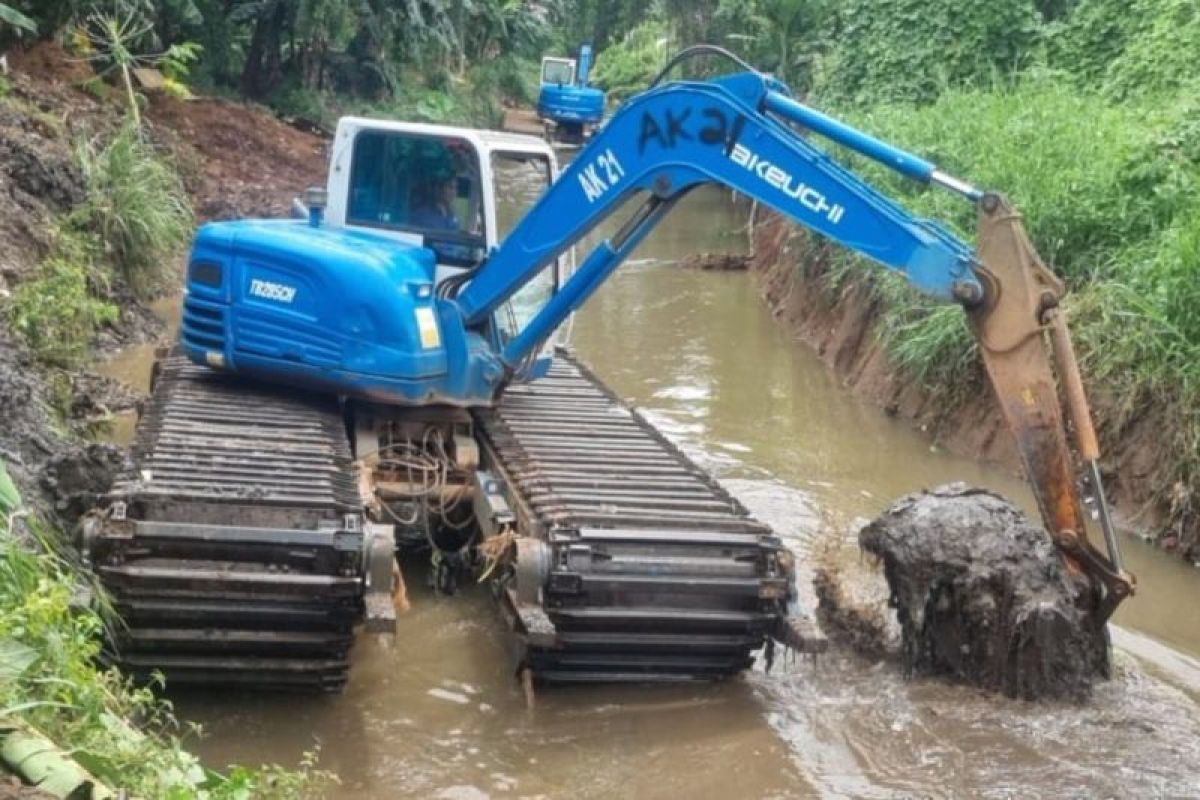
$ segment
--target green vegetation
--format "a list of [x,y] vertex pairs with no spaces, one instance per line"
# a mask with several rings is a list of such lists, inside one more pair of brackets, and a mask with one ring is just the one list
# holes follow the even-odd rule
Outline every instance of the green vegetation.
[[603,87],[610,94],[610,101],[618,102],[645,89],[650,80],[661,70],[669,57],[667,27],[661,20],[649,19],[630,30],[622,39],[604,52],[603,57],[597,60],[593,78],[596,84]]
[[134,125],[126,125],[103,148],[89,141],[78,147],[78,157],[86,179],[89,198],[74,220],[75,226],[95,233],[102,244],[104,252],[134,295],[141,299],[149,299],[160,291],[173,259],[190,238],[194,224],[192,212],[181,181],[172,164],[140,136]]
[[816,79],[823,102],[875,103],[881,101],[927,101],[934,98],[946,87],[975,83],[1010,74],[1031,62],[1040,37],[1040,19],[1033,0],[926,2],[919,0],[851,0],[840,5],[837,12],[837,44],[831,46]]
[[52,254],[42,261],[35,277],[18,285],[8,311],[12,329],[21,334],[37,356],[48,365],[59,367],[75,367],[90,351],[91,343],[100,325],[117,320],[118,312],[116,306],[102,298],[109,293],[107,276],[98,257],[101,249],[99,241],[94,235],[80,232],[63,224],[55,233]]
[[8,26],[19,34],[26,33],[37,33],[37,25],[32,19],[11,6],[0,2],[0,22]]
[[44,363],[58,367],[73,367],[85,359],[99,326],[116,321],[119,312],[111,299],[118,285],[139,299],[148,299],[161,290],[179,252],[191,234],[193,221],[189,204],[174,168],[128,124],[102,147],[90,141],[77,148],[87,185],[87,200],[58,223],[50,254],[41,262],[35,277],[18,285],[6,310],[11,324]]
[[[77,602],[81,591],[94,591],[53,544],[55,538],[36,520],[20,511],[20,498],[0,463],[0,719],[5,726],[37,730],[55,742],[91,774],[109,786],[127,790],[131,796],[169,800],[304,797],[317,793],[330,776],[314,770],[310,758],[298,772],[271,767],[255,770],[235,768],[223,775],[204,768],[183,746],[180,727],[167,705],[146,688],[135,687],[114,670],[98,667],[104,619]],[[137,730],[127,720],[139,720]]]

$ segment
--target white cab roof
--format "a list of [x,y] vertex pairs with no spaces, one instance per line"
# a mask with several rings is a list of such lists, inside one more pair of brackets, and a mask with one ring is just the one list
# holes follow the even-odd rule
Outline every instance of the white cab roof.
[[553,151],[544,140],[534,136],[507,132],[427,123],[405,122],[384,119],[360,117],[343,117],[338,121],[336,140],[345,141],[361,130],[378,130],[438,137],[457,137],[472,142],[481,153],[500,151],[542,155],[553,158]]

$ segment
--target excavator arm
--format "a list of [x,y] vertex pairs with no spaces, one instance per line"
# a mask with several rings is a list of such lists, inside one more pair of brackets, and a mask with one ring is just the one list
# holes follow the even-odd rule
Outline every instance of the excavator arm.
[[[1136,583],[1124,570],[1100,482],[1097,442],[1060,302],[1065,288],[1036,255],[1017,212],[1001,195],[982,192],[931,164],[795,101],[782,83],[753,71],[706,82],[675,82],[656,87],[627,102],[475,273],[453,300],[466,328],[481,329],[500,305],[589,232],[636,197],[642,199],[612,237],[595,247],[565,284],[516,336],[503,343],[500,358],[509,374],[534,355],[549,335],[589,298],[681,197],[697,185],[715,183],[735,189],[826,237],[904,274],[920,291],[963,305],[981,347],[986,368],[1038,501],[1043,520],[1072,573],[1091,579],[1098,618],[1105,620]],[[830,158],[797,130],[797,126],[873,159],[917,181],[946,188],[978,206],[979,244],[974,250],[941,225],[915,217]],[[1066,435],[1059,386],[1089,475],[1106,540],[1107,555],[1090,544]]]

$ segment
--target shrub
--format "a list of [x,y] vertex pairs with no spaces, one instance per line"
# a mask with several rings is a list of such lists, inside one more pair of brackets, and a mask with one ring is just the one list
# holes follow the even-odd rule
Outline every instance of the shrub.
[[87,182],[88,198],[76,221],[79,226],[95,232],[103,246],[104,253],[113,263],[126,284],[138,298],[149,299],[161,289],[165,277],[170,274],[174,257],[190,238],[194,222],[189,202],[180,178],[170,163],[142,138],[136,128],[126,124],[107,145],[100,147],[94,142],[85,142],[77,152]]
[[[0,516],[0,707],[7,722],[15,720],[46,735],[101,781],[139,797],[185,800],[266,799],[312,796],[330,776],[315,771],[310,757],[294,772],[271,766],[258,771],[235,767],[226,776],[204,768],[195,756],[185,750],[177,734],[179,727],[167,703],[157,700],[148,687],[136,687],[115,670],[98,667],[105,622],[97,611],[77,604],[80,589],[101,592],[73,569],[68,560],[57,552],[51,532],[31,517]],[[138,719],[142,729],[133,728],[130,719]],[[12,526],[22,528],[19,540]]]
[[1193,0],[1137,0],[1125,5],[1124,12],[1140,23],[1139,29],[1130,38],[1123,52],[1111,63],[1106,76],[1108,93],[1117,98],[1159,94],[1177,90],[1198,76],[1197,61],[1200,56],[1200,4]]
[[858,105],[881,101],[932,101],[945,86],[982,85],[1032,63],[1040,44],[1040,18],[1032,0],[850,0],[839,4],[828,57],[818,71],[814,95]]
[[9,311],[12,328],[22,336],[40,360],[51,365],[66,367],[75,366],[86,353],[99,326],[117,320],[117,307],[99,298],[107,292],[106,278],[97,261],[101,246],[97,237],[62,227],[56,233],[52,254],[40,263],[36,277],[19,285],[13,295]]
[[620,42],[607,48],[598,55],[591,81],[607,91],[612,101],[618,102],[645,89],[649,83],[665,65],[668,57],[666,23],[650,18],[630,30]]
[[1130,3],[1126,0],[1081,0],[1066,19],[1050,27],[1046,37],[1050,61],[1055,67],[1066,70],[1078,79],[1081,84],[1092,89],[1100,86],[1109,67],[1122,53],[1130,38],[1144,23],[1137,15],[1130,13]]

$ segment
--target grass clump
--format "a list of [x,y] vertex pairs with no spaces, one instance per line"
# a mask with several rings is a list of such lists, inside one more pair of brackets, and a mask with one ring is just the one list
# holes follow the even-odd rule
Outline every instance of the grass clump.
[[[235,768],[224,775],[205,768],[184,747],[178,734],[181,729],[168,704],[156,699],[150,689],[136,687],[114,670],[97,667],[105,623],[97,612],[76,603],[81,589],[90,588],[65,557],[56,552],[53,538],[42,525],[18,511],[19,500],[0,463],[0,720],[41,732],[109,787],[126,790],[131,796],[172,800],[254,798],[296,798],[316,795],[329,777],[315,770],[309,758],[297,772],[271,767],[258,770]],[[137,729],[129,721],[139,720]]]
[[63,225],[56,231],[51,255],[42,261],[34,278],[19,285],[13,293],[8,313],[12,328],[22,336],[42,362],[54,366],[67,368],[78,365],[89,350],[91,341],[99,327],[119,318],[116,306],[102,298],[108,294],[108,279],[99,259],[102,247],[97,237]]
[[1200,510],[1200,409],[1195,400],[1200,394],[1200,203],[1193,203],[1169,228],[1144,247],[1132,248],[1123,261],[1124,267],[1116,277],[1084,288],[1074,305],[1086,372],[1106,387],[1108,395],[1119,400],[1112,406],[1110,424],[1118,433],[1137,426],[1149,411],[1156,413],[1156,448],[1161,456],[1155,463],[1153,496],[1167,510],[1178,539],[1187,546],[1195,546],[1197,532],[1186,525]]
[[76,222],[79,227],[95,232],[103,246],[105,255],[138,299],[149,299],[161,289],[165,277],[169,274],[173,256],[186,244],[192,232],[194,220],[184,187],[175,169],[132,125],[126,125],[104,147],[88,141],[79,147],[78,156],[87,182],[88,199]]
[[[1151,242],[1179,216],[1179,201],[1194,188],[1191,167],[1166,141],[1178,142],[1166,132],[1178,129],[1178,112],[1113,105],[1041,74],[1013,86],[991,90],[948,90],[928,106],[885,104],[851,114],[857,126],[925,156],[949,173],[967,176],[978,185],[1004,191],[1022,211],[1031,235],[1045,261],[1075,289],[1130,272],[1131,242]],[[961,312],[928,299],[891,274],[874,280],[875,289],[885,302],[880,331],[891,358],[932,389],[948,390],[970,385],[981,376],[974,343]],[[852,157],[853,167],[917,214],[948,223],[967,241],[973,241],[976,209],[953,194],[916,185],[871,162]]]
[[43,363],[62,368],[76,367],[89,351],[97,329],[120,318],[113,297],[122,286],[141,301],[155,296],[171,273],[174,258],[190,237],[194,218],[178,172],[131,126],[125,126],[104,146],[92,141],[81,144],[77,153],[86,179],[87,198],[82,205],[58,221],[50,252],[40,264],[34,278],[18,285],[5,309],[12,328],[20,334]]
[[[1154,428],[1157,460],[1147,489],[1179,530],[1192,525],[1189,534],[1177,536],[1184,547],[1197,546],[1194,520],[1200,512],[1200,334],[1200,101],[1193,91],[1117,101],[1103,87],[1088,91],[1055,73],[1044,70],[992,89],[948,89],[927,105],[888,103],[848,110],[844,115],[859,127],[930,159],[945,171],[1007,194],[1021,210],[1037,250],[1069,287],[1068,310],[1087,377],[1103,391],[1099,420],[1110,442]],[[873,271],[857,256],[833,258],[823,280],[837,297],[853,281],[865,281],[880,304],[878,333],[892,362],[948,403],[977,390],[984,376],[976,347],[961,310],[927,299],[896,274]],[[920,186],[866,160],[841,153],[854,169],[915,213],[948,223],[967,242],[974,240],[975,208],[953,194]],[[1122,52],[1139,53],[1131,44]]]

